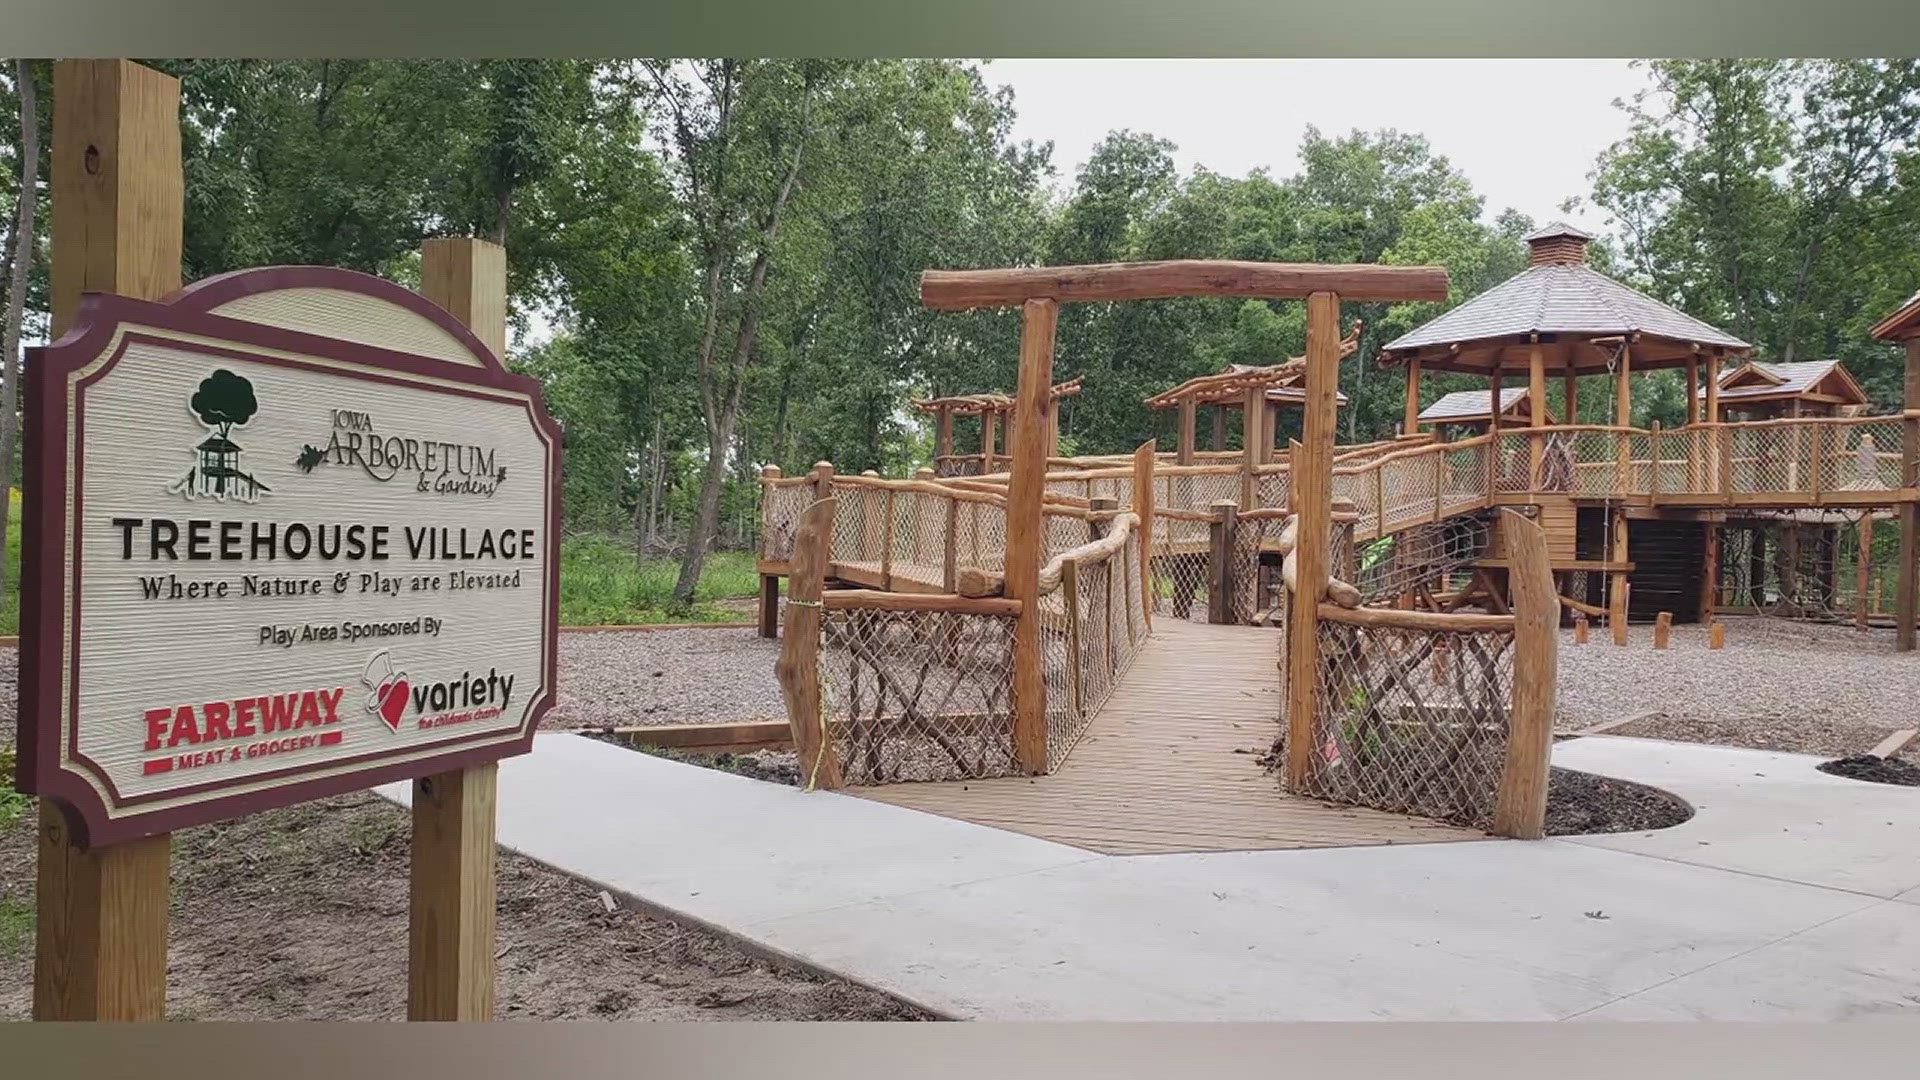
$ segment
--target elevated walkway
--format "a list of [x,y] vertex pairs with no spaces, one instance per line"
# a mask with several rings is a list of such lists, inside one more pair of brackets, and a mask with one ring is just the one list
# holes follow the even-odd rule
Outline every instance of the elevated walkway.
[[1048,776],[852,787],[849,794],[1111,855],[1342,847],[1481,839],[1484,833],[1427,820],[1287,795],[1258,762],[1279,732],[1278,630],[1256,627],[1207,625],[1160,618],[1150,638],[1071,754]]

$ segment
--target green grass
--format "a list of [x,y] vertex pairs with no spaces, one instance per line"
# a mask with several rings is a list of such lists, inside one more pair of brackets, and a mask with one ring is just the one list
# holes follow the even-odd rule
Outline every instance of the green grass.
[[4,557],[6,565],[5,595],[0,596],[0,635],[17,635],[19,622],[19,595],[21,492],[17,487],[8,491],[9,511]]
[[567,539],[562,548],[560,591],[561,623],[565,625],[628,625],[669,622],[739,622],[745,617],[718,605],[716,601],[756,596],[758,586],[755,555],[749,552],[713,552],[707,558],[692,610],[682,613],[670,612],[671,593],[680,568],[676,559],[649,557],[636,561],[632,551],[610,537],[588,536]]

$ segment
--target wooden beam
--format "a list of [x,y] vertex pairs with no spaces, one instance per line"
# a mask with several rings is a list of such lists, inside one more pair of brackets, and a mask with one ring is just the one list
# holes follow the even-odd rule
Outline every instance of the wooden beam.
[[[1544,346],[1536,342],[1529,348],[1529,383],[1530,427],[1537,429],[1547,426],[1547,389]],[[1536,431],[1529,438],[1529,490],[1536,491],[1541,489],[1545,441],[1543,433]]]
[[1032,299],[1049,299],[1057,303],[1148,299],[1188,296],[1228,296],[1302,299],[1319,292],[1365,302],[1436,301],[1447,299],[1448,279],[1445,267],[1392,266],[1368,264],[1297,264],[1215,260],[1176,260],[1051,267],[924,271],[922,278],[922,302],[931,309],[950,310],[1018,305]]
[[1155,518],[1154,471],[1157,458],[1157,441],[1150,440],[1137,448],[1134,457],[1133,506],[1139,521],[1139,569],[1143,619],[1147,629],[1151,629],[1155,604],[1155,598],[1152,571],[1152,558],[1156,525]]
[[[1916,620],[1920,618],[1920,508],[1908,501],[1899,507],[1900,537],[1899,541],[1895,606],[1896,650],[1913,651],[1916,647]],[[1920,338],[1907,339],[1904,384],[1905,407],[1909,414],[1903,422],[1901,471],[1903,488],[1920,485],[1920,420],[1910,414],[1920,407]]]
[[[414,1020],[491,1021],[494,1004],[495,879],[497,763],[490,762],[417,778],[413,783],[409,939],[409,1018]],[[481,341],[505,359],[507,277],[504,248],[484,240],[460,237],[428,239],[422,246],[421,292],[467,325]]]
[[1546,536],[1541,526],[1511,508],[1500,511],[1502,540],[1513,563],[1508,579],[1514,618],[1514,653],[1507,752],[1496,801],[1492,831],[1500,835],[1526,839],[1543,837],[1553,728],[1556,710],[1559,604],[1552,577]]
[[491,763],[418,778],[413,784],[409,914],[408,1019],[413,1020],[483,1021],[492,1019],[494,999],[496,769]]
[[824,616],[822,602],[838,499],[828,498],[816,501],[801,514],[796,530],[793,572],[789,580],[790,612],[775,671],[788,713],[789,734],[807,787],[836,788],[840,786],[838,763],[825,732],[819,673],[819,652]]
[[1050,394],[1059,303],[1051,299],[1030,299],[1023,304],[1023,325],[1017,399],[1011,420],[1013,457],[1006,506],[1005,595],[1024,604],[1015,626],[1013,655],[1014,747],[1017,765],[1028,775],[1043,775],[1047,769],[1046,687],[1044,678],[1039,599],[1039,572],[1047,554],[1043,509],[1047,467],[1043,443],[1047,416],[1054,407]]
[[1418,432],[1418,416],[1420,409],[1421,364],[1418,357],[1409,361],[1407,365],[1404,416],[1401,434],[1410,435]]
[[1687,423],[1691,425],[1700,422],[1699,359],[1696,353],[1688,358],[1686,369],[1686,381]]
[[[51,161],[51,268],[52,337],[57,338],[75,323],[82,292],[115,293],[158,300],[180,287],[184,202],[179,124],[180,89],[178,80],[123,59],[55,62]],[[150,1021],[164,1019],[167,962],[170,833],[87,850],[79,847],[62,812],[45,798],[40,802],[33,1015],[36,1020]]]
[[1302,440],[1290,448],[1289,457],[1296,537],[1293,559],[1297,591],[1288,604],[1286,781],[1291,789],[1300,790],[1308,784],[1319,742],[1317,716],[1319,599],[1325,594],[1329,573],[1332,486],[1331,461],[1335,439],[1339,346],[1340,296],[1333,292],[1317,292],[1308,298],[1305,387]]

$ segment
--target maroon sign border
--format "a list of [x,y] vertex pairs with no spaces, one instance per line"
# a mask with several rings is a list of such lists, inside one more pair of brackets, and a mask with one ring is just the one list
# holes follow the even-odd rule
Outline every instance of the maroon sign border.
[[[51,345],[29,349],[24,388],[23,473],[31,481],[23,495],[17,789],[51,799],[63,810],[77,844],[96,846],[184,828],[526,753],[555,696],[557,664],[560,504],[563,431],[547,412],[538,380],[512,373],[463,323],[422,295],[378,277],[332,267],[282,266],[240,271],[203,280],[156,303],[108,294],[85,294],[73,328]],[[93,785],[61,763],[59,693],[63,672],[64,583],[70,560],[64,511],[70,479],[65,468],[70,374],[96,359],[122,326],[195,334],[235,347],[234,356],[251,346],[352,363],[365,370],[341,376],[382,382],[381,369],[441,379],[484,390],[525,395],[549,449],[548,549],[543,586],[547,638],[541,697],[532,704],[519,737],[482,746],[459,747],[425,757],[149,811],[125,810],[113,817]],[[248,295],[311,286],[365,295],[416,312],[448,332],[472,354],[479,367],[212,314],[212,309]]]

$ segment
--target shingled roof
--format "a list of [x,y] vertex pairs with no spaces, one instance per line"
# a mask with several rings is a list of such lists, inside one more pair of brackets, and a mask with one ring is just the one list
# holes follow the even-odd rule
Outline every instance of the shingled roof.
[[[1490,420],[1489,406],[1492,392],[1485,390],[1468,390],[1446,394],[1421,411],[1416,418],[1420,423],[1472,422]],[[1525,400],[1528,394],[1528,386],[1501,388],[1501,411],[1503,416]]]
[[[1550,341],[1559,336],[1586,338],[1650,334],[1684,347],[1696,345],[1743,351],[1751,347],[1738,338],[1593,270],[1585,261],[1586,234],[1557,222],[1526,237],[1533,250],[1533,265],[1499,285],[1385,345],[1382,360],[1393,361],[1420,349],[1527,340],[1537,334]],[[1675,359],[1683,353],[1669,349]]]
[[[1731,402],[1749,398],[1782,398],[1815,392],[1818,386],[1831,375],[1839,373],[1843,388],[1849,392],[1840,396],[1852,398],[1844,404],[1864,404],[1869,400],[1856,381],[1838,359],[1792,362],[1770,362],[1752,361],[1721,373],[1721,402]],[[1707,395],[1704,385],[1697,392],[1702,399]]]

